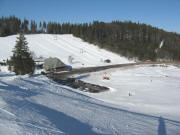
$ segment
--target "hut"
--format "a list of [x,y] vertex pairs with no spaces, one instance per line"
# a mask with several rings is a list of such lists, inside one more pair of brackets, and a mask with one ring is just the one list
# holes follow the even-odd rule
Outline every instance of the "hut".
[[43,67],[45,71],[49,71],[54,72],[64,71],[67,70],[66,67],[66,65],[59,59],[55,57],[56,58],[49,57],[51,58],[48,58],[44,60],[44,64]]

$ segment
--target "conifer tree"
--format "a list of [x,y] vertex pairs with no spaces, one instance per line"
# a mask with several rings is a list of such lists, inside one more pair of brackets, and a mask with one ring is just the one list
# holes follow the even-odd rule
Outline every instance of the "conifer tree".
[[46,23],[44,20],[43,25],[43,31],[46,32],[46,27],[47,29]]
[[34,33],[32,34],[37,33],[37,26],[36,22],[32,20],[31,23],[31,33]]
[[9,66],[13,66],[13,70],[17,75],[32,74],[34,72],[35,66],[35,65],[30,52],[29,51],[28,44],[26,40],[26,39],[22,33],[20,33],[18,38],[17,36],[17,39],[16,44],[12,52],[13,52],[13,56],[12,56],[10,61],[11,65]]

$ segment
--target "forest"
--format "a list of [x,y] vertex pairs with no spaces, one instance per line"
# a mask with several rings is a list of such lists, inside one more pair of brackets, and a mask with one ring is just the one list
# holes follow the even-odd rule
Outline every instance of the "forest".
[[136,23],[129,21],[114,21],[106,23],[105,22],[95,21],[91,23],[73,24],[69,23],[53,22],[46,22],[44,21],[40,22],[36,22],[35,20],[28,20],[26,19],[22,20],[14,16],[8,17],[0,17],[0,37],[3,37],[20,33],[29,34],[45,33],[50,34],[71,34],[82,39],[87,42],[92,43],[100,47],[116,53],[120,55],[124,56],[130,59],[146,60],[157,61],[161,60],[168,61],[180,61],[180,34],[166,31],[150,25],[140,23]]

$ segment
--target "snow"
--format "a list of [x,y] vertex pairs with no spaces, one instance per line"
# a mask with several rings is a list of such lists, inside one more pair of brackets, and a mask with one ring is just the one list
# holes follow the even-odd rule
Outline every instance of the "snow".
[[164,40],[162,40],[159,46],[159,48],[163,48],[162,47],[164,43]]
[[[82,79],[87,82],[98,84],[110,87],[110,92],[104,92],[96,94],[92,93],[86,93],[87,95],[97,99],[117,105],[121,107],[130,111],[166,117],[167,118],[180,121],[180,101],[179,97],[180,93],[180,68],[173,66],[166,66],[161,65],[157,66],[135,66],[131,68],[125,69],[127,68],[113,69],[89,74],[87,77]],[[110,80],[103,80],[104,75],[110,77]]]
[[[175,67],[169,67],[165,68],[159,67],[138,67],[131,70],[122,70],[118,69],[105,71],[111,74],[111,79],[120,77],[117,82],[100,81],[101,76],[97,76],[100,72],[92,75],[85,80],[94,81],[90,78],[96,75],[94,82],[95,81],[104,84],[110,85],[114,91],[95,94],[81,93],[81,92],[59,84],[52,81],[42,75],[38,74],[31,76],[26,75],[24,76],[17,76],[13,74],[0,72],[0,134],[7,135],[11,134],[18,135],[22,135],[26,134],[31,135],[75,135],[98,135],[102,134],[117,135],[157,135],[155,134],[162,135],[166,134],[176,135],[180,134],[179,106],[178,91],[179,86],[178,79],[179,75],[174,74],[180,70]],[[165,90],[168,94],[163,94],[164,96],[168,95],[170,99],[164,100],[159,92],[156,92],[156,96],[160,99],[158,102],[158,98],[152,98],[148,99],[146,92],[152,94],[155,90],[151,92],[151,88],[138,90],[137,88],[144,87],[145,80],[152,78],[155,85],[166,80],[157,79],[162,76],[164,79],[168,79],[163,75],[169,75],[170,72],[171,74],[170,78],[174,78],[172,81],[168,80],[167,81],[173,82],[171,92],[168,92],[167,84],[164,86]],[[169,114],[169,117],[160,112],[156,115],[152,113],[154,108],[148,105],[155,104],[157,100],[157,106],[154,110],[165,107],[166,113]],[[127,96],[129,89],[132,84],[133,86],[135,94],[130,97]],[[131,82],[132,77],[133,78],[140,81],[142,85]],[[127,83],[123,85],[119,85],[118,81],[123,81],[121,84],[129,80],[129,87]],[[161,84],[159,84],[159,90],[163,90]],[[130,103],[134,105],[135,107],[130,108]],[[174,110],[167,111],[167,107]],[[146,109],[149,107],[149,111],[147,114]],[[146,76],[148,79],[143,80]],[[146,74],[143,73],[147,70]]]
[[[107,59],[108,59],[112,60],[110,64],[116,64],[134,62],[127,59],[126,58],[110,52],[103,49],[101,49],[94,45],[83,41],[79,38],[77,38],[70,34],[59,35],[47,34],[32,34],[28,35],[25,35],[26,39],[27,39],[28,45],[31,51],[35,54],[36,58],[38,58],[42,56],[46,58],[51,57],[57,57],[65,63],[73,66],[73,68],[82,67],[97,66],[108,65],[108,63],[104,63],[103,61]],[[4,37],[0,37],[1,48],[6,48],[0,50],[0,61],[2,61],[8,59],[12,56],[12,49],[14,48],[18,35],[14,35],[12,36]],[[70,64],[68,60],[69,56],[73,57],[75,59]]]
[[[76,76],[87,82],[109,87],[110,91],[99,93],[88,93],[67,87],[57,83],[40,74],[40,70],[37,70],[34,75],[15,76],[15,74],[8,71],[6,66],[0,66],[0,135],[98,135],[102,134],[107,135],[179,135],[180,133],[180,74],[180,68],[172,65],[162,65],[154,66],[141,65],[137,66],[132,66],[123,68],[111,69],[94,73],[85,74]],[[101,61],[109,59],[113,62],[109,64],[129,63],[134,62],[125,58],[99,48],[70,35],[33,34],[35,35],[25,35],[29,44],[30,50],[34,52],[37,58],[44,57],[59,57],[64,63],[69,64],[76,68],[80,67],[109,65]],[[1,48],[0,53],[0,61],[7,60],[12,54],[12,48],[14,47],[17,35],[5,37],[0,37]],[[71,64],[68,62],[68,56],[73,56],[74,60]],[[109,80],[102,80],[105,75],[111,78]]]
[[7,67],[5,66],[0,66],[0,72],[8,73],[9,71]]

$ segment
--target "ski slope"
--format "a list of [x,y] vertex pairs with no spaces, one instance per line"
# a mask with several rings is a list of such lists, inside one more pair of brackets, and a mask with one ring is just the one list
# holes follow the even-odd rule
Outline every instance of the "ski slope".
[[[46,58],[51,57],[57,57],[61,60],[66,64],[71,65],[75,68],[77,67],[81,67],[98,66],[107,65],[109,64],[102,62],[107,59],[108,59],[112,60],[110,64],[116,64],[134,62],[127,59],[126,58],[110,52],[103,49],[101,49],[94,45],[83,41],[79,38],[77,38],[70,34],[61,35],[45,34],[34,34],[30,35],[25,35],[26,38],[30,49],[35,55],[36,58],[42,57]],[[0,61],[2,61],[8,59],[12,56],[12,49],[14,48],[18,35],[14,35],[12,36],[4,37],[0,37],[0,45],[2,49],[0,49]],[[75,59],[70,64],[68,60],[69,56],[71,56]]]
[[[126,109],[122,109],[106,102],[101,101],[79,93],[78,91],[61,85],[54,82],[50,80],[44,76],[37,74],[30,77],[26,75],[24,76],[16,76],[16,75],[4,72],[0,72],[0,134],[3,135],[180,135],[180,122],[177,120],[173,120],[158,116],[130,111]],[[113,97],[110,98],[113,100]]]
[[[180,68],[172,65],[168,66],[160,65],[158,66],[136,66],[128,68],[112,69],[99,72],[81,75],[77,75],[78,78],[88,82],[105,86],[110,87],[110,91],[99,93],[87,93],[61,85],[50,80],[37,72],[32,76],[25,75],[23,76],[18,76],[8,72],[7,67],[0,66],[0,135],[180,135],[180,101],[179,97],[180,93]],[[96,46],[85,42],[78,38],[68,35],[35,34],[26,36],[30,50],[34,52],[36,58],[58,57],[65,63],[71,65],[75,68],[82,67],[108,65],[102,61],[110,58],[112,64],[128,63],[133,62],[125,58],[99,48]],[[14,47],[17,35],[5,37],[0,37],[0,61],[5,60],[11,56],[13,47]],[[68,58],[70,55],[74,58],[73,62],[69,63]],[[105,73],[111,80],[102,80]]]

